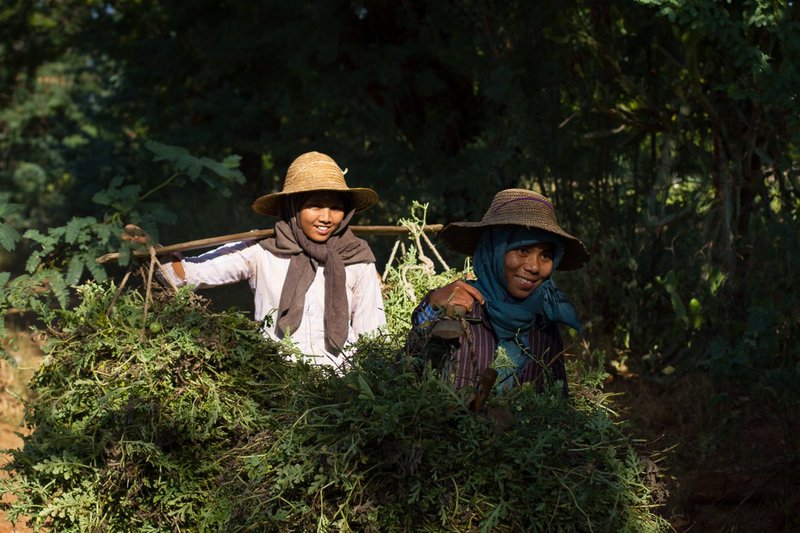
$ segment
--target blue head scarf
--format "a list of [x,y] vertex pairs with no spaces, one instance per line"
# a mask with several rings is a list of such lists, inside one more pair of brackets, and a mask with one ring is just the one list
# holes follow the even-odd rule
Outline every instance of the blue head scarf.
[[498,389],[511,387],[514,380],[510,379],[512,372],[519,376],[531,357],[527,333],[539,317],[552,322],[562,323],[580,331],[582,326],[572,305],[564,293],[549,279],[543,282],[527,298],[520,300],[513,297],[506,290],[504,257],[507,252],[522,247],[542,243],[555,243],[553,262],[556,270],[564,254],[564,243],[561,237],[545,230],[512,225],[501,225],[485,227],[473,256],[474,268],[477,280],[469,282],[484,295],[486,312],[500,345],[504,348],[515,365],[515,369],[498,368]]

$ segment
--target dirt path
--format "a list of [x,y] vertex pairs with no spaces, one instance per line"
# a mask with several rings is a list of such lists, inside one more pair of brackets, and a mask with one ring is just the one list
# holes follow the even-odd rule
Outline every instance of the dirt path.
[[[41,361],[42,355],[38,348],[27,333],[9,332],[17,341],[11,346],[4,340],[3,345],[13,356],[15,361],[13,365],[6,361],[0,362],[0,450],[9,450],[19,448],[23,443],[22,438],[18,435],[25,432],[20,426],[23,415],[23,406],[19,398],[27,395],[27,386],[31,377]],[[33,530],[22,524],[11,524],[4,513],[0,510],[0,533],[28,533]],[[0,466],[5,465],[9,459],[8,454],[0,454]],[[11,495],[3,493],[2,501],[10,501]],[[7,475],[5,470],[0,470],[0,476]]]
[[[22,440],[18,434],[19,430],[18,426],[9,424],[4,422],[0,422],[0,449],[5,450],[19,448],[22,444]],[[31,532],[31,529],[19,524],[16,527],[7,520],[5,514],[0,511],[0,533],[13,533],[11,532],[24,533]],[[4,465],[8,461],[8,457],[5,453],[0,456],[0,466]],[[2,501],[9,501],[10,495],[6,494],[2,497]],[[7,475],[3,470],[0,475]]]
[[678,533],[699,532],[798,533],[800,529],[800,441],[800,406],[765,395],[746,394],[739,388],[724,389],[709,382],[705,374],[699,373],[660,383],[640,378],[613,381],[607,384],[606,391],[622,393],[615,402],[630,433],[650,443],[649,449],[662,457],[663,474],[669,489],[661,513]]

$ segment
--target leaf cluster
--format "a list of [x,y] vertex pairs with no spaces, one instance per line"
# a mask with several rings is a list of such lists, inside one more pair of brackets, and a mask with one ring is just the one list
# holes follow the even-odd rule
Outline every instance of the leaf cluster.
[[439,256],[439,252],[435,246],[423,233],[423,229],[427,222],[427,213],[428,205],[414,201],[409,216],[398,221],[399,225],[408,229],[410,237],[405,240],[398,240],[395,245],[400,252],[396,258],[392,257],[384,275],[384,300],[389,332],[394,337],[402,337],[411,328],[411,315],[414,309],[428,292],[443,286],[457,279],[467,276],[469,271],[468,267],[462,271],[452,268],[437,270],[436,265],[428,254]]
[[[24,273],[13,278],[9,275],[0,277],[0,311],[11,307],[20,312],[48,313],[48,306],[55,304],[64,309],[70,296],[70,288],[87,278],[101,282],[107,279],[108,274],[105,267],[94,260],[110,250],[119,250],[119,264],[129,266],[131,255],[131,246],[120,239],[125,223],[140,224],[149,231],[152,238],[158,240],[158,225],[175,222],[175,215],[160,202],[147,201],[148,197],[168,186],[177,187],[196,182],[224,197],[231,196],[231,186],[242,182],[244,178],[238,169],[239,157],[230,156],[219,162],[207,157],[196,157],[183,148],[150,141],[145,144],[153,156],[153,160],[172,170],[172,174],[145,193],[142,184],[126,183],[126,179],[121,176],[114,177],[106,187],[92,195],[92,202],[104,211],[101,219],[91,216],[73,216],[65,224],[44,229],[30,228],[21,235],[16,227],[25,223],[20,218],[21,206],[7,202],[5,195],[0,195],[0,250],[14,251],[20,242],[24,243],[23,252],[28,252],[24,267]],[[5,320],[0,313],[0,335],[5,333]],[[0,349],[0,354],[7,357],[6,353]]]

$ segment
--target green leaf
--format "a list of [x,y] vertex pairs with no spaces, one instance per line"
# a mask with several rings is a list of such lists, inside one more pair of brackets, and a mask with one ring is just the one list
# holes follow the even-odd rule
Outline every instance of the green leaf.
[[36,229],[28,229],[23,235],[24,238],[30,239],[41,243],[48,238]]
[[[200,159],[201,163],[207,168],[221,177],[231,179],[237,183],[244,183],[245,179],[244,175],[237,170],[239,158],[238,156],[229,156],[222,163],[206,157]],[[235,158],[235,166],[231,168],[231,161],[232,157]]]
[[66,226],[65,237],[65,241],[70,244],[74,244],[77,240],[79,233],[83,230],[84,224],[84,219],[73,217]]
[[83,257],[78,255],[74,255],[70,260],[68,268],[65,277],[67,285],[73,285],[77,284],[80,279],[82,273],[84,268],[84,262]]
[[240,166],[241,156],[237,155],[231,155],[223,159],[222,163],[227,169],[232,170],[238,170]]
[[55,249],[55,248],[58,243],[58,237],[63,234],[63,227],[61,228],[51,228],[48,235],[45,235],[34,229],[27,230],[22,237],[32,240],[42,246],[42,249],[38,252],[44,255]]
[[39,252],[33,252],[29,257],[26,262],[25,270],[29,273],[31,273],[40,265],[41,261],[41,256]]
[[360,392],[359,394],[359,398],[374,401],[375,397],[369,385],[362,375],[358,374],[359,388]]
[[15,249],[16,243],[21,237],[20,233],[13,227],[5,223],[0,222],[0,245],[8,251],[12,251]]
[[87,269],[91,274],[95,280],[95,281],[102,282],[106,280],[108,276],[104,267],[94,261],[94,258],[89,255],[84,255],[84,264]]
[[69,295],[68,288],[63,279],[57,271],[50,271],[47,276],[47,279],[52,293],[58,301],[61,308],[66,308]]
[[149,139],[145,144],[146,148],[155,154],[154,161],[170,161],[175,162],[189,154],[188,150],[182,147],[172,146],[160,143]]
[[128,266],[131,256],[131,250],[129,246],[125,245],[119,249],[119,253],[118,264],[124,267]]
[[100,244],[106,244],[114,234],[121,233],[122,228],[108,224],[97,224],[93,227],[97,236]]
[[185,173],[193,180],[200,178],[212,188],[218,188],[220,184],[202,175],[204,170],[208,170],[225,179],[232,180],[237,183],[245,183],[245,177],[238,169],[240,156],[230,156],[221,162],[205,157],[198,158],[194,156],[185,148],[167,145],[153,141],[148,141],[145,146],[155,154],[154,161],[166,161],[175,165],[180,171]]

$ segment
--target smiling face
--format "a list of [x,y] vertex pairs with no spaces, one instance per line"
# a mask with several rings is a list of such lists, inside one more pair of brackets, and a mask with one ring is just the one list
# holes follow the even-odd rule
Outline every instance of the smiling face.
[[342,194],[332,191],[320,191],[311,193],[301,205],[298,215],[298,221],[303,232],[310,240],[320,243],[326,242],[335,232],[339,227],[345,215],[346,201]]
[[513,297],[519,299],[525,299],[539,286],[550,277],[554,268],[553,258],[556,246],[552,243],[538,243],[507,251],[504,256],[504,276],[507,292]]

